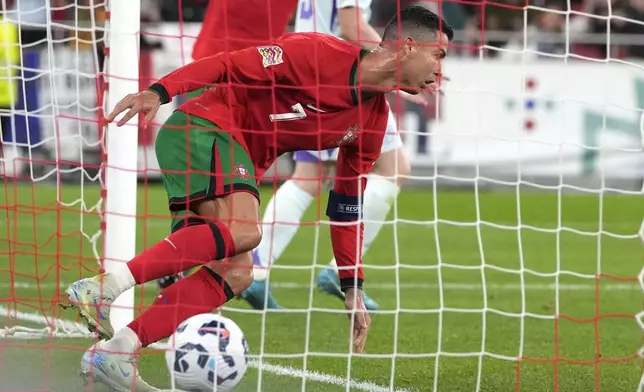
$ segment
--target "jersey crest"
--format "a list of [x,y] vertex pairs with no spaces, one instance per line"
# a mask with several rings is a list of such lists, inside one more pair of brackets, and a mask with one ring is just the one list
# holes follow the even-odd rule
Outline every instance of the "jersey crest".
[[357,124],[354,125],[349,127],[348,127],[344,136],[337,143],[338,146],[342,146],[350,143],[357,139],[359,130],[359,128]]
[[247,179],[249,175],[249,172],[243,164],[238,164],[234,166],[233,167],[233,171],[234,175],[242,179]]
[[257,48],[262,57],[262,61],[265,68],[272,65],[277,65],[283,63],[283,54],[282,49],[278,46],[262,46]]

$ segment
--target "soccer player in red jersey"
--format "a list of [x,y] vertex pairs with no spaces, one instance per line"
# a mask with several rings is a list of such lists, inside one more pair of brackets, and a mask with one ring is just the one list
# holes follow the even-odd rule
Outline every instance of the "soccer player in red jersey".
[[[254,46],[267,45],[285,33],[290,19],[299,0],[246,0],[241,8],[238,0],[214,0],[209,2],[199,34],[193,48],[192,59],[197,60],[222,53],[228,53]],[[161,278],[157,281],[160,288],[165,288],[183,276],[184,272]],[[203,93],[203,87],[195,91],[187,92],[186,97],[193,98]]]
[[293,12],[297,5],[298,0],[244,0],[242,4],[237,0],[214,0],[209,2],[203,21],[202,27],[193,48],[192,58],[196,60],[222,53],[240,50],[253,46],[267,45],[284,34]]
[[[67,291],[70,302],[104,338],[82,356],[83,369],[88,369],[94,379],[118,390],[133,386],[142,391],[149,387],[139,376],[131,358],[137,350],[169,336],[183,320],[219,307],[247,288],[253,280],[251,251],[259,244],[262,236],[259,214],[258,181],[278,156],[286,152],[340,147],[334,188],[330,192],[326,213],[332,223],[330,227],[333,250],[339,270],[341,288],[346,293],[345,306],[352,321],[353,350],[359,353],[364,350],[370,318],[362,300],[363,278],[360,253],[362,238],[361,209],[367,174],[379,156],[388,117],[388,107],[383,93],[397,89],[416,94],[438,82],[452,29],[438,16],[423,7],[409,7],[391,20],[384,32],[382,45],[370,52],[331,36],[312,33],[288,34],[271,44],[205,58],[187,65],[165,76],[147,90],[124,97],[105,120],[112,122],[125,111],[120,126],[139,113],[144,113],[150,121],[160,106],[180,94],[213,85],[200,96],[187,102],[171,115],[159,132],[155,148],[173,219],[172,233],[116,271],[77,281]],[[136,285],[198,266],[198,271],[161,292],[150,307],[126,327],[114,333],[108,321],[110,305],[121,293]]]

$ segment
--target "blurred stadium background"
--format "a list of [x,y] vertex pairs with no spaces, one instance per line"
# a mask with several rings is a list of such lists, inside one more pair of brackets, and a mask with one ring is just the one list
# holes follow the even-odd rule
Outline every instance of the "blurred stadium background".
[[[643,303],[638,277],[644,261],[642,249],[644,162],[644,0],[567,0],[433,1],[373,0],[372,23],[381,27],[401,7],[418,2],[442,14],[457,32],[444,71],[447,77],[442,94],[424,108],[390,96],[412,163],[412,174],[387,224],[365,263],[378,266],[366,272],[384,313],[376,315],[366,358],[347,359],[342,315],[337,314],[338,303],[314,291],[311,266],[330,257],[321,202],[308,212],[305,226],[272,277],[277,294],[294,313],[260,315],[238,301],[226,309],[248,335],[256,369],[250,372],[240,390],[305,390],[528,391],[633,391],[641,384],[642,363],[637,354],[644,338],[637,322]],[[104,84],[98,75],[104,68],[105,3],[95,0],[1,0],[4,30],[0,34],[0,117],[2,124],[0,207],[0,324],[6,331],[0,339],[0,390],[86,390],[72,378],[88,341],[54,305],[64,284],[97,270],[101,254],[102,206],[101,179],[103,124],[99,120]],[[139,59],[140,89],[188,61],[208,0],[142,0]],[[160,110],[156,123],[138,127],[138,171],[137,250],[166,236],[165,203],[153,150],[156,129],[181,100]],[[158,386],[168,382],[161,355],[152,352],[142,363],[143,375]],[[267,174],[264,198],[293,168],[287,155]],[[155,287],[145,287],[138,292],[137,307],[142,308],[154,294]]]

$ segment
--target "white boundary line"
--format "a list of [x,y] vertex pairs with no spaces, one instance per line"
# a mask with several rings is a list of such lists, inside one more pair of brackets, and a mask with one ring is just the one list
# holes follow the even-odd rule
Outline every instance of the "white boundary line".
[[[565,291],[595,291],[596,287],[594,283],[580,284],[559,284],[558,286],[551,284],[527,283],[523,285],[510,283],[489,283],[484,285],[477,283],[444,283],[441,285],[430,283],[400,283],[398,286],[393,283],[376,283],[370,284],[366,283],[364,288],[379,290],[394,290],[398,289],[407,290],[440,289],[449,290],[476,291],[482,291],[484,287],[488,289],[504,291],[517,291],[521,289],[539,291],[549,291],[557,289]],[[39,284],[24,282],[14,282],[14,284],[4,282],[0,284],[0,289],[5,289],[13,287],[17,289],[52,289],[58,287],[62,289],[66,288],[70,283],[62,282],[58,284],[51,282],[46,282]],[[600,284],[600,291],[640,291],[640,288],[636,282],[631,283],[606,283]],[[288,290],[295,290],[310,289],[316,285],[279,281],[270,283],[273,288]],[[151,287],[156,287],[156,283],[149,283],[145,285]]]
[[[51,318],[49,319],[38,313],[28,313],[14,310],[10,311],[6,307],[0,306],[0,316],[8,316],[12,318],[49,326],[41,330],[35,329],[20,328],[21,335],[6,335],[6,329],[4,334],[0,330],[0,336],[10,337],[21,339],[35,339],[51,336],[51,326],[67,330],[55,337],[78,338],[87,338],[92,336],[82,324],[62,319]],[[346,386],[348,381],[350,388],[363,391],[376,392],[388,392],[393,390],[389,388],[370,382],[344,378],[337,376],[320,372],[298,369],[293,367],[276,365],[253,360],[249,362],[249,366],[259,369],[261,367],[262,371],[275,374],[281,376],[286,376],[300,379],[304,378],[309,382],[316,382],[340,386]],[[167,344],[155,344],[154,348],[167,348]],[[393,392],[410,392],[406,389],[394,389]]]
[[[466,283],[444,283],[441,285],[429,283],[401,283],[397,285],[394,283],[377,283],[371,284],[365,283],[365,289],[389,290],[404,289],[438,289],[442,287],[445,290],[482,291],[485,286],[486,289],[515,291],[523,288],[526,290],[543,290],[545,291],[554,290],[558,287],[554,284],[534,284],[528,283],[523,285],[508,283],[489,283],[485,285],[474,283],[470,284]],[[630,284],[623,283],[600,284],[600,291],[604,290],[611,291],[639,291],[639,286],[634,282]],[[596,287],[595,284],[558,284],[559,290],[582,291],[595,291]],[[273,287],[281,289],[310,289],[312,285],[293,282],[276,282],[271,284]]]
[[[305,371],[303,370],[285,366],[262,363],[261,365],[262,371],[273,373],[283,376],[287,376],[301,379],[306,378],[307,382],[317,382],[335,385],[344,387],[347,383],[347,379],[332,375],[313,371]],[[349,385],[352,390],[359,390],[373,392],[387,392],[392,391],[392,389],[369,382],[361,381],[350,379],[349,381]],[[256,368],[260,368],[260,363],[257,361],[250,361],[249,365]],[[407,392],[407,389],[394,389],[395,392]]]

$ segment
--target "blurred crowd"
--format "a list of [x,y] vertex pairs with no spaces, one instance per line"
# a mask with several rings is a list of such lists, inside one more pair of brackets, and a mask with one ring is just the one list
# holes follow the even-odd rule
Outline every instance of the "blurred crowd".
[[[436,11],[441,12],[457,32],[455,43],[458,54],[465,56],[480,56],[499,57],[509,57],[527,51],[541,57],[572,55],[601,59],[610,58],[644,58],[644,0],[498,0],[493,2],[484,0],[432,0],[428,1],[406,0],[373,0],[372,11],[372,23],[381,26],[401,7],[420,3]],[[209,0],[181,0],[182,10],[178,9],[178,0],[143,0],[143,22],[177,21],[181,18],[184,22],[200,22]]]
[[[570,54],[595,58],[644,58],[644,0],[498,0],[493,2],[485,0],[431,0],[427,1],[407,0],[373,0],[372,13],[372,23],[382,26],[399,8],[414,3],[420,3],[443,14],[456,31],[457,53],[467,56],[481,56],[481,48],[484,56],[501,57],[527,50],[541,56]],[[51,20],[68,20],[77,22],[79,18],[91,19],[87,11],[93,7],[97,9],[102,5],[102,0],[1,0],[7,7],[7,17],[16,22],[20,19],[23,45],[46,38],[47,12],[45,6],[51,11]],[[181,19],[185,22],[201,22],[208,2],[218,0],[142,0],[142,23],[176,22]]]
[[[458,6],[464,18],[456,17],[448,20],[464,20],[464,24],[459,26],[464,29],[464,34],[459,37],[464,46],[477,49],[484,44],[486,55],[494,57],[507,57],[515,55],[517,51],[529,51],[536,56],[546,57],[571,55],[573,59],[579,56],[601,59],[612,58],[644,58],[644,0],[528,0],[505,0],[503,4],[471,4]],[[444,10],[448,3],[443,3]]]

